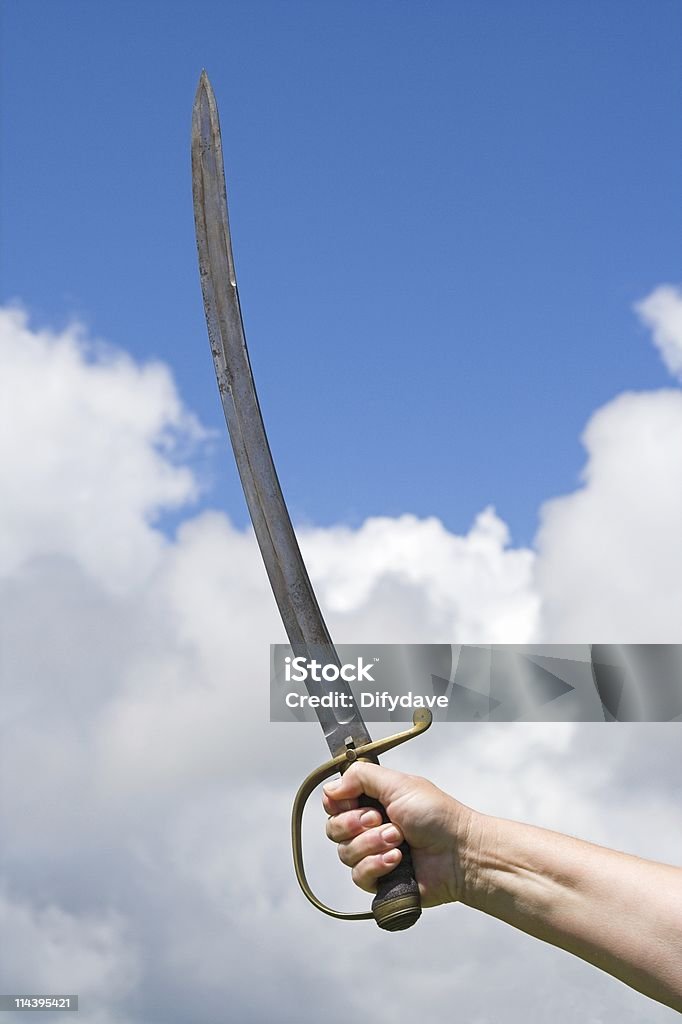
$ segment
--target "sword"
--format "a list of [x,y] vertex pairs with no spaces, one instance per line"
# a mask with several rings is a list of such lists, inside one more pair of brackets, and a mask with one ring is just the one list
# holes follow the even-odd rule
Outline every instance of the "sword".
[[[240,307],[228,217],[220,127],[216,101],[206,71],[202,72],[197,89],[192,116],[192,185],[199,268],[208,333],[221,400],[245,497],[265,567],[294,655],[340,667],[340,661],[323,618],[298,545],[273,462],[252,375]],[[380,879],[370,913],[347,914],[328,907],[311,892],[302,863],[301,822],[306,801],[319,782],[345,769],[359,757],[378,763],[378,755],[424,731],[431,723],[430,711],[416,711],[412,729],[373,743],[348,686],[339,675],[333,691],[346,694],[345,709],[315,708],[332,757],[307,777],[297,792],[292,813],[292,843],[296,876],[304,893],[316,908],[338,919],[375,919],[380,927],[390,931],[403,930],[416,922],[422,911],[408,844],[402,843],[402,860],[392,872]],[[312,695],[324,694],[325,683],[310,681],[305,684]],[[378,808],[385,821],[389,820],[382,805],[364,796],[360,803]]]

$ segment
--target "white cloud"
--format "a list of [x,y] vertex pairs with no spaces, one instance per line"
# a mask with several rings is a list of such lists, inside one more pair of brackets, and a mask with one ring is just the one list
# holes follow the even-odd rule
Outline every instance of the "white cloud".
[[116,1019],[103,1010],[107,1004],[123,1001],[139,982],[140,974],[137,952],[120,916],[110,910],[101,915],[88,911],[78,914],[69,912],[51,902],[36,907],[26,900],[14,899],[5,891],[0,891],[0,918],[6,940],[3,944],[3,972],[14,982],[12,992],[36,994],[35,981],[39,977],[43,994],[67,994],[79,996],[79,1005],[88,1020],[104,1023]]
[[[309,568],[319,587],[324,606],[339,618],[348,617],[351,621],[343,630],[353,641],[374,640],[365,624],[373,620],[370,610],[382,606],[384,619],[381,632],[386,642],[528,642],[535,628],[539,602],[532,586],[533,553],[529,550],[509,548],[509,529],[490,507],[479,514],[469,532],[462,537],[449,533],[438,519],[404,515],[396,519],[370,518],[357,530],[341,527],[301,531],[301,542]],[[375,620],[369,628],[376,630]]]
[[[679,643],[682,607],[682,390],[663,389],[655,391],[623,393],[596,411],[588,423],[582,438],[588,456],[579,490],[547,502],[541,510],[541,524],[536,541],[535,579],[543,605],[538,634],[545,642],[656,643]],[[654,331],[654,339],[672,373],[682,369],[682,296],[672,288],[662,286],[637,305],[638,310]]]
[[645,325],[652,330],[654,342],[660,353],[666,367],[672,375],[682,380],[682,289],[669,285],[662,285],[657,288],[643,300],[637,303],[635,307]]
[[0,459],[3,475],[3,500],[0,509],[0,568],[9,573],[39,554],[56,554],[74,558],[82,568],[110,588],[126,590],[132,580],[142,579],[153,567],[163,546],[163,536],[150,526],[159,510],[176,507],[197,495],[196,482],[187,467],[174,464],[171,457],[178,439],[200,436],[197,422],[183,409],[168,368],[158,363],[138,366],[124,352],[88,342],[81,327],[72,326],[59,333],[30,330],[26,313],[18,308],[0,309],[0,400],[4,425],[0,437]]
[[[141,367],[119,352],[92,347],[79,329],[37,333],[17,310],[0,312],[0,378],[7,398],[0,403],[3,475],[8,500],[0,509],[0,667],[2,678],[0,769],[0,831],[6,894],[0,902],[0,931],[18,935],[12,954],[0,960],[0,989],[70,987],[89,996],[80,1018],[87,1022],[210,1021],[229,1013],[247,1023],[296,1015],[296,1020],[338,1022],[367,1012],[368,991],[377,1022],[417,1013],[435,1020],[451,1002],[465,1019],[522,1021],[540,1012],[560,1020],[664,1021],[669,1013],[568,956],[458,907],[431,913],[413,934],[387,938],[371,926],[335,924],[308,907],[293,881],[288,844],[289,802],[298,782],[325,754],[317,728],[267,724],[267,643],[284,638],[253,537],[213,511],[186,520],[171,541],[153,527],[157,512],[193,499],[197,483],[175,456],[173,438],[201,436],[163,366]],[[399,752],[391,763],[426,774],[484,811],[522,817],[647,855],[669,858],[675,842],[676,795],[667,780],[677,755],[676,734],[665,726],[601,728],[598,741],[581,726],[528,725],[443,726]],[[338,640],[521,641],[538,629],[532,552],[511,547],[505,523],[486,509],[463,537],[450,534],[437,519],[373,519],[356,529],[303,530],[301,546]],[[610,558],[617,569],[622,545],[633,546],[643,572],[649,544],[661,594],[639,608],[649,625],[658,622],[676,579],[661,553],[680,497],[668,471],[677,456],[678,392],[623,397],[596,415],[585,436],[590,458],[584,488],[547,510],[538,566],[548,631],[588,632],[608,592],[597,586]],[[323,837],[319,807],[306,824],[309,875],[332,903],[365,906]],[[624,449],[645,480],[620,520],[622,537],[610,546],[610,510],[629,489]],[[592,554],[594,598],[581,587],[579,530],[600,527]],[[619,577],[614,630],[629,607]],[[664,505],[648,535],[647,503]]]

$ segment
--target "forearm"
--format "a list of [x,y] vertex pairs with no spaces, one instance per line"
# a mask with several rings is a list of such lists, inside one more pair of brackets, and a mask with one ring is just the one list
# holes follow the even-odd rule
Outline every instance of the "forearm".
[[543,940],[563,948],[602,969],[649,996],[682,1010],[682,869],[646,861],[539,828],[476,814],[470,824],[464,867],[463,902],[496,917]]

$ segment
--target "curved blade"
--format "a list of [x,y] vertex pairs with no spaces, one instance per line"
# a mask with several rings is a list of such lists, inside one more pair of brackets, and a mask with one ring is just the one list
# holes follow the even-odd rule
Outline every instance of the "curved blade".
[[[270,582],[294,655],[340,663],[317,602],[297,542],[272,459],[253,380],[243,327],[229,227],[220,128],[215,97],[206,73],[202,72],[194,103],[192,125],[192,171],[195,222],[200,274],[210,343],[224,412],[247,504]],[[337,719],[331,709],[316,709],[332,754],[343,751],[346,738],[352,737],[356,744],[369,742],[369,735],[358,711],[352,709],[344,720]],[[311,681],[310,689],[320,686]],[[335,682],[336,692],[342,688]]]

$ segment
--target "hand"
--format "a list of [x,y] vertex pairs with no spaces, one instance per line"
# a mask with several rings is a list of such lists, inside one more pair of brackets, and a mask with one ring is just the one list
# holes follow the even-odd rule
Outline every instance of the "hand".
[[[353,882],[366,891],[375,893],[378,879],[395,868],[403,856],[397,846],[405,839],[409,843],[423,907],[461,900],[464,887],[463,848],[470,831],[474,812],[443,792],[425,779],[404,774],[367,762],[358,761],[347,770],[340,780],[324,785],[323,805],[330,817],[327,824],[327,836],[338,845],[339,859],[352,869]],[[377,810],[359,807],[359,798],[363,793],[380,801],[386,810],[391,823],[383,823]]]

